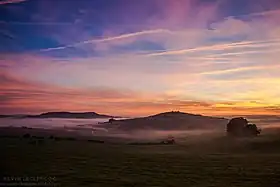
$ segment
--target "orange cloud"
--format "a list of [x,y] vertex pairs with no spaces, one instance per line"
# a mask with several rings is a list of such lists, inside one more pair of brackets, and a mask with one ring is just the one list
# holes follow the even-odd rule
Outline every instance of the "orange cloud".
[[0,93],[0,98],[1,102],[0,113],[15,113],[30,112],[34,113],[50,111],[94,111],[102,113],[106,113],[115,115],[132,116],[144,116],[165,111],[178,110],[193,113],[199,113],[209,115],[223,115],[242,114],[246,115],[253,114],[276,114],[280,109],[273,106],[269,107],[252,102],[248,103],[217,103],[202,101],[186,100],[168,96],[169,95],[159,95],[144,93],[140,93],[127,90],[100,89],[82,90],[72,89],[34,83],[19,80],[8,74],[1,72]]

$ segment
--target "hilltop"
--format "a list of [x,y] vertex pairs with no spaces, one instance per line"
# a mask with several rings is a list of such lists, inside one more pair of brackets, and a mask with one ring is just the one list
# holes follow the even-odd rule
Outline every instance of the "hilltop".
[[176,112],[172,111],[173,112],[166,112],[146,117],[137,118],[129,119],[115,120],[110,122],[102,123],[108,125],[108,129],[114,127],[120,130],[144,130],[148,129],[161,130],[183,130],[206,129],[220,129],[224,128],[228,121],[228,119],[224,118],[206,116],[181,112],[177,111]]

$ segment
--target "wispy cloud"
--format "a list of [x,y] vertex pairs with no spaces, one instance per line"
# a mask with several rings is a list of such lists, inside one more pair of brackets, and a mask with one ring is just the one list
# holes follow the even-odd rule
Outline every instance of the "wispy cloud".
[[11,4],[24,2],[29,0],[1,0],[0,3],[0,5]]
[[0,21],[0,24],[7,25],[23,25],[38,26],[42,25],[45,26],[49,26],[47,25],[54,26],[71,26],[75,25],[75,23],[69,22],[24,22],[8,21]]
[[238,18],[243,17],[247,17],[258,16],[262,16],[273,15],[278,14],[280,13],[280,9],[273,9],[275,10],[264,11],[258,12],[247,14],[240,15],[236,16],[231,16],[228,18],[233,17]]
[[[213,50],[213,51],[230,49],[241,48],[251,48],[277,45],[276,42],[279,42],[279,37],[277,37],[276,28],[268,30],[268,28],[261,26],[263,25],[262,21],[258,22],[254,21],[248,22],[240,20],[235,16],[225,18],[222,20],[213,24],[213,29],[209,30],[204,28],[202,29],[177,29],[173,30],[165,29],[158,29],[146,30],[108,37],[97,39],[87,40],[57,47],[42,49],[39,51],[43,52],[66,49],[69,48],[94,49],[94,50],[102,48],[105,44],[107,49],[111,46],[121,45],[121,46],[132,43],[134,41],[145,40],[161,44],[168,50],[157,53],[149,54],[149,56],[168,55],[177,55],[186,53]],[[231,38],[240,37],[240,35],[246,38],[246,41],[230,41],[220,44],[205,45],[204,41],[212,38],[217,39],[225,37],[226,38]],[[245,16],[261,15],[265,16],[272,15],[276,15],[280,13],[278,9],[272,11],[268,11],[249,14]],[[182,47],[181,50],[177,48]],[[89,44],[95,44],[93,45],[87,45]],[[266,38],[271,37],[273,38]]]
[[144,35],[163,33],[167,33],[170,34],[171,32],[171,31],[164,29],[159,29],[155,30],[151,30],[141,31],[138,32],[125,34],[111,37],[99,39],[96,39],[83,41],[76,43],[59,47],[43,49],[40,50],[43,51],[48,51],[64,49],[71,47],[75,47],[86,44],[90,44],[108,42],[119,40],[136,37]]
[[156,53],[148,54],[148,56],[152,56],[171,55],[177,55],[195,52],[208,51],[214,51],[231,49],[242,48],[254,48],[259,47],[274,46],[278,46],[280,45],[280,41],[279,39],[275,39],[275,40],[268,41],[270,40],[260,41],[246,41],[230,43],[213,45],[208,46],[204,46],[195,48],[185,49],[177,50],[167,51]]

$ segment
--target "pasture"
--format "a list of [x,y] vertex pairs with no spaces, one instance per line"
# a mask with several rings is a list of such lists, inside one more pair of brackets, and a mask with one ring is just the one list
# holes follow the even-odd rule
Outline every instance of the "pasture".
[[[222,136],[209,136],[202,138],[199,136],[193,138],[183,137],[174,145],[132,145],[123,141],[115,143],[111,141],[87,141],[79,138],[71,139],[63,138],[58,141],[45,136],[39,145],[30,142],[36,140],[36,137],[23,138],[22,136],[5,136],[1,137],[1,173],[3,184],[3,177],[42,177],[38,180],[48,181],[48,186],[109,186],[107,187],[118,186],[122,187],[129,186],[166,186],[173,187],[184,186],[207,187],[213,186],[218,187],[232,186],[259,187],[263,186],[276,187],[280,186],[280,136],[277,134],[268,134],[251,139],[232,139]],[[49,179],[41,179],[45,177]]]

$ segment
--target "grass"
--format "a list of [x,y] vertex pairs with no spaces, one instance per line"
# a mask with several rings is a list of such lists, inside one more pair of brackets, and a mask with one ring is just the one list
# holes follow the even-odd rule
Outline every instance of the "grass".
[[260,137],[253,140],[229,140],[223,137],[198,142],[181,142],[175,145],[139,145],[100,143],[76,140],[72,141],[65,140],[61,141],[55,141],[48,138],[44,140],[44,144],[38,145],[28,144],[29,140],[18,137],[7,137],[1,138],[1,160],[2,176],[30,176],[55,177],[55,182],[60,186],[92,186],[96,187],[101,186],[115,187],[136,186],[142,187],[163,186],[176,187],[184,186],[207,187],[231,187],[235,186],[254,187],[266,186],[273,187],[278,187],[280,183],[280,141],[276,135],[274,138]]

